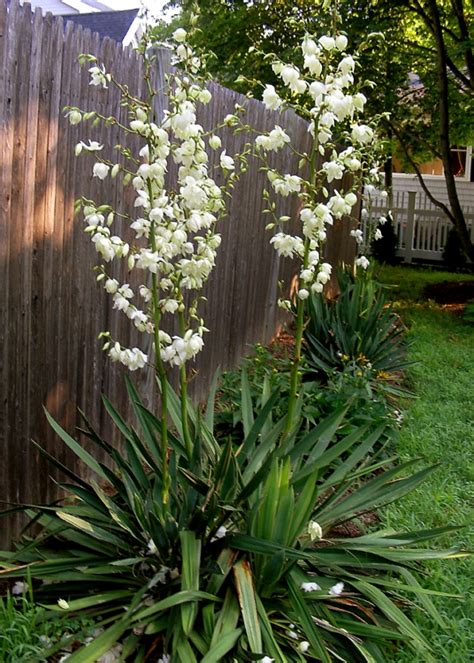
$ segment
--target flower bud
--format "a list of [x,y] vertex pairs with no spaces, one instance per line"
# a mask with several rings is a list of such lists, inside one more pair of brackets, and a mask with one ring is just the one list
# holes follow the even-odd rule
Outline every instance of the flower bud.
[[319,39],[319,43],[325,50],[329,51],[333,50],[336,46],[335,40],[334,38],[329,36],[324,35]]
[[143,121],[136,119],[138,120],[132,120],[130,123],[130,128],[134,131],[138,133],[143,133],[145,128],[145,124]]
[[336,48],[340,51],[344,51],[346,48],[348,44],[348,40],[346,36],[344,35],[338,35],[336,38],[335,42]]
[[136,119],[142,122],[146,122],[148,118],[147,113],[141,108],[137,108],[135,112],[136,116]]
[[209,90],[205,89],[199,93],[199,101],[204,104],[208,104],[211,100],[212,99],[212,95]]
[[209,139],[209,144],[212,149],[218,149],[221,147],[222,143],[220,137],[215,135],[212,135]]
[[184,42],[186,40],[187,34],[186,30],[183,29],[183,28],[179,28],[174,31],[172,35],[174,40],[180,43]]
[[75,110],[72,110],[67,113],[67,116],[71,125],[75,125],[80,123],[82,120],[82,115],[79,111]]

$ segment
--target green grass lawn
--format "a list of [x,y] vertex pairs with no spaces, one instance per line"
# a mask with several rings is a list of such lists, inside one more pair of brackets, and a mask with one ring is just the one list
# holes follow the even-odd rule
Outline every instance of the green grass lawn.
[[389,296],[393,299],[408,302],[421,302],[423,294],[423,289],[428,285],[445,281],[461,281],[474,280],[474,275],[465,273],[455,273],[425,268],[414,268],[403,266],[384,266],[376,266],[374,275],[381,282],[390,286],[390,291]]
[[[399,313],[408,327],[413,344],[410,350],[411,359],[418,361],[407,373],[408,386],[415,392],[418,399],[405,403],[405,420],[400,434],[399,453],[402,461],[421,456],[427,464],[440,463],[439,469],[414,493],[382,511],[381,516],[384,525],[400,529],[429,528],[455,524],[468,524],[472,527],[446,537],[440,542],[447,547],[460,543],[474,550],[473,516],[474,478],[474,326],[463,321],[459,315],[427,302],[419,301],[425,284],[440,280],[466,280],[467,275],[400,268],[379,268],[378,277],[382,282],[398,285],[393,291]],[[474,659],[474,559],[465,559],[430,564],[423,585],[432,589],[462,594],[464,599],[438,598],[436,603],[446,623],[444,631],[420,610],[416,610],[415,619],[432,644],[436,662],[465,663]],[[398,651],[389,660],[404,663],[414,663],[411,652]]]

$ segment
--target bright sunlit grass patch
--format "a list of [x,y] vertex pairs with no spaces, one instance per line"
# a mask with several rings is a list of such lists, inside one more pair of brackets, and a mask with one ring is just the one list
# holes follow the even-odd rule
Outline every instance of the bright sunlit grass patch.
[[[421,457],[429,464],[439,463],[439,468],[413,493],[382,511],[381,516],[385,525],[405,529],[428,528],[456,524],[469,526],[443,539],[445,546],[461,543],[471,551],[474,547],[474,537],[472,532],[474,483],[474,329],[457,314],[444,310],[432,303],[409,303],[420,299],[425,284],[446,280],[465,280],[474,278],[467,275],[402,268],[380,268],[379,277],[383,282],[398,283],[394,296],[401,299],[399,312],[409,329],[409,336],[414,342],[409,351],[411,359],[418,362],[407,370],[409,386],[419,398],[406,403],[406,418],[400,434],[398,451],[402,460]],[[444,631],[418,608],[412,617],[432,643],[436,661],[454,663],[470,660],[474,646],[474,565],[471,557],[448,562],[432,562],[422,583],[425,587],[464,595],[464,600],[445,598],[436,600],[436,604],[446,623]],[[412,663],[413,658],[409,651],[398,650],[391,660],[401,663]]]

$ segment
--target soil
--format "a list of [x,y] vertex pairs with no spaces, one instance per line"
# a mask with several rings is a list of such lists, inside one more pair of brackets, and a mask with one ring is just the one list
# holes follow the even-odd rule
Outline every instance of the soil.
[[276,358],[283,359],[293,359],[295,340],[294,335],[291,331],[284,328],[281,328],[271,342],[269,346],[269,349]]
[[455,305],[464,304],[469,301],[474,299],[474,280],[468,280],[464,281],[446,281],[430,284],[425,287],[423,294],[426,299],[430,299],[439,304],[446,305]]

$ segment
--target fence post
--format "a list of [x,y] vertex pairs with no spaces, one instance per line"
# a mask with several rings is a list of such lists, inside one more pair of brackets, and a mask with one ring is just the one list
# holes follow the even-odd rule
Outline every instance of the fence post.
[[405,242],[405,262],[410,263],[412,262],[412,257],[414,236],[415,216],[415,210],[416,192],[410,191],[408,194],[407,221],[407,226]]

